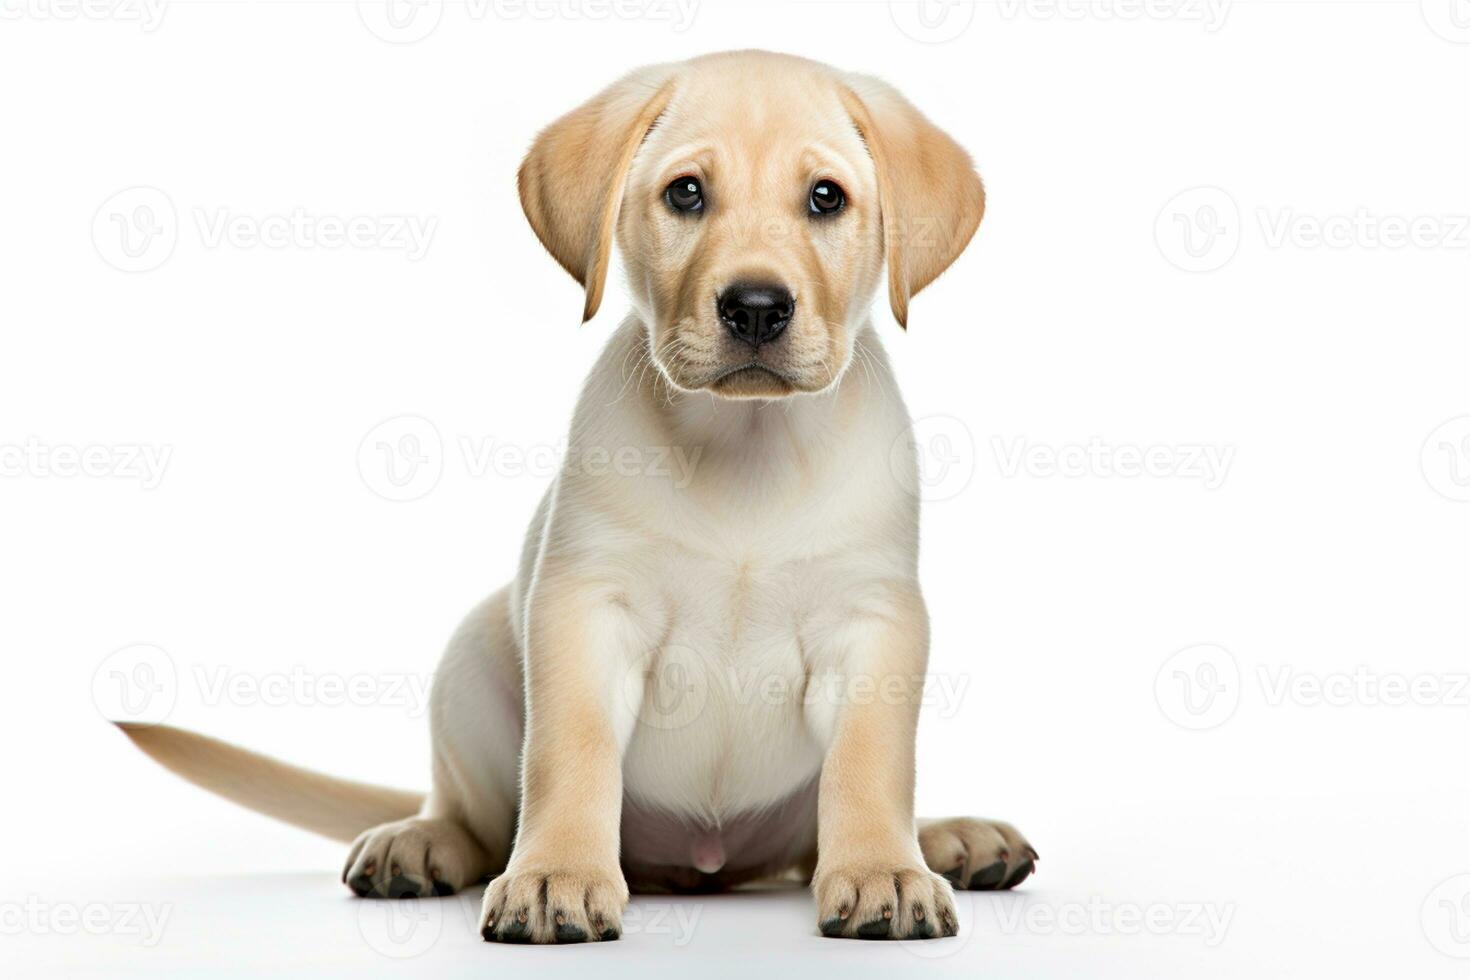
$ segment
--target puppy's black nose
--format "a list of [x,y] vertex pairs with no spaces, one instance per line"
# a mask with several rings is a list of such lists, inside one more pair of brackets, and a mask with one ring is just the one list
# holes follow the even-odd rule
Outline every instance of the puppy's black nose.
[[755,346],[773,341],[785,330],[794,313],[795,301],[789,290],[780,284],[770,283],[735,283],[723,291],[717,299],[718,312],[725,326],[736,339]]

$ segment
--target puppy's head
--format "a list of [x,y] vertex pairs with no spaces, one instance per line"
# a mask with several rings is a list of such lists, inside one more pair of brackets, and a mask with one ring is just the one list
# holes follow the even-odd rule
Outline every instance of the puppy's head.
[[966,153],[891,88],[872,79],[844,74],[803,58],[739,51],[636,71],[547,128],[537,139],[519,172],[520,197],[528,219],[545,247],[586,288],[585,320],[599,307],[614,237],[622,250],[633,300],[648,327],[653,361],[674,386],[734,398],[770,398],[825,389],[839,377],[851,358],[854,333],[865,317],[886,262],[890,304],[897,320],[906,325],[909,298],[945,269],[968,243],[984,212],[983,188]]

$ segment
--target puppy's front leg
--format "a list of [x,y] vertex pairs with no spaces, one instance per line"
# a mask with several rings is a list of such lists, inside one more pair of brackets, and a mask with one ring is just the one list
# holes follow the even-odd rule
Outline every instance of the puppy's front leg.
[[956,935],[958,927],[950,884],[926,866],[918,841],[914,819],[914,763],[916,730],[927,659],[928,617],[917,589],[900,586],[892,590],[842,630],[848,667],[842,674],[832,737],[819,782],[818,861],[813,880],[820,932],[832,937],[914,939]]
[[516,840],[506,870],[486,887],[481,918],[481,934],[488,942],[557,943],[618,939],[629,893],[619,865],[619,832],[622,791],[621,759],[638,706],[622,704],[623,680],[635,640],[629,615],[596,585],[546,573],[539,578],[529,606],[526,645],[527,728],[522,760],[521,806]]

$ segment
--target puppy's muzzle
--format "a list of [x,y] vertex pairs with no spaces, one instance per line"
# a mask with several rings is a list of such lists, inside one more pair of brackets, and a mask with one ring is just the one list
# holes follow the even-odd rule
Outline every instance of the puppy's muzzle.
[[717,307],[721,321],[735,339],[755,347],[774,341],[783,333],[794,315],[795,299],[783,284],[766,282],[740,282],[727,287],[717,298]]

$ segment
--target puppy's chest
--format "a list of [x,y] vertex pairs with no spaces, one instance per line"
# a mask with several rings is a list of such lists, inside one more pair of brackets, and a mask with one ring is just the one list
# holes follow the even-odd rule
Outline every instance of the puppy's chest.
[[817,773],[825,750],[813,728],[807,689],[815,625],[828,615],[845,573],[841,563],[828,561],[763,562],[703,556],[669,563],[662,584],[668,605],[668,628],[658,649],[652,651],[643,704],[624,767],[628,790],[646,804],[716,823],[787,798],[801,789]]

